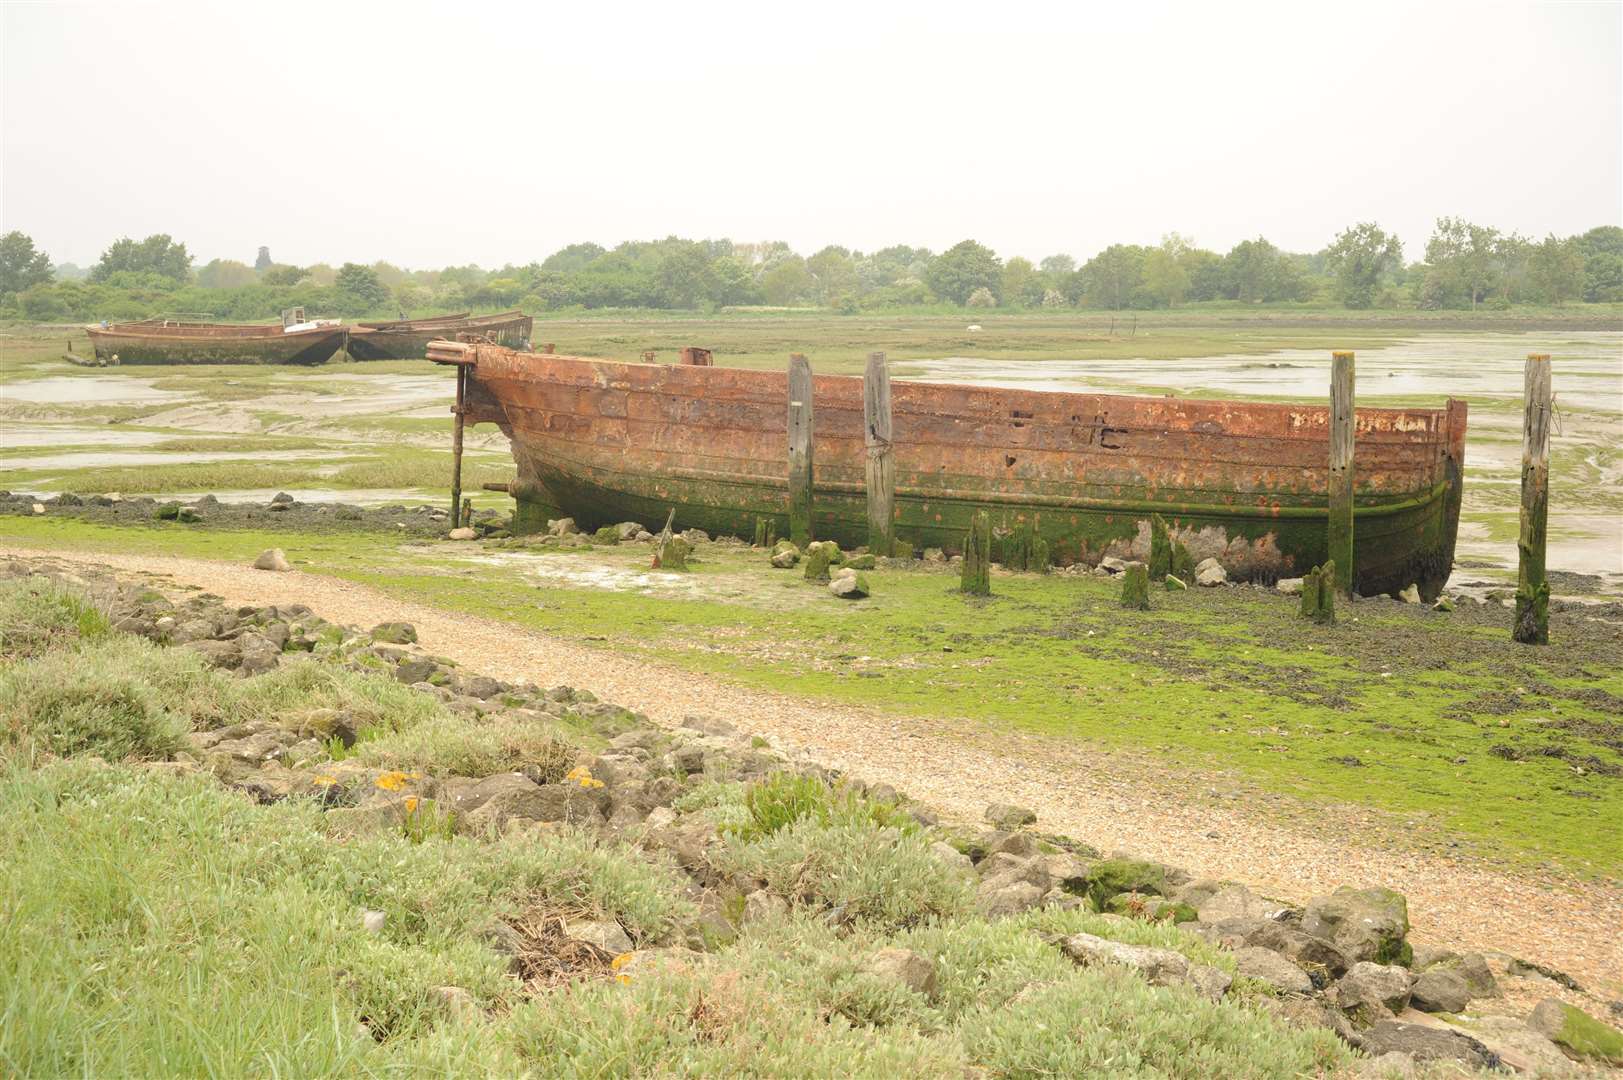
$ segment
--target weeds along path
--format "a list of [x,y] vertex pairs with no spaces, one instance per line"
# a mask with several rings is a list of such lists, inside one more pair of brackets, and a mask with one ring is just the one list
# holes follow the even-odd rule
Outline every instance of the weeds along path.
[[1556,966],[1602,997],[1623,993],[1623,890],[1614,883],[1575,883],[1489,868],[1479,860],[1432,855],[1415,847],[1447,838],[1415,836],[1406,844],[1390,844],[1395,824],[1351,807],[1303,809],[1292,800],[1251,790],[1231,775],[1189,771],[1052,737],[1009,732],[948,718],[901,717],[735,686],[721,679],[524,630],[493,620],[396,599],[363,585],[300,572],[270,573],[218,561],[143,555],[79,556],[18,547],[5,554],[51,555],[66,562],[165,576],[176,585],[193,585],[238,604],[304,603],[329,620],[365,627],[393,619],[415,623],[424,647],[482,674],[543,685],[569,684],[673,725],[692,713],[724,717],[748,733],[779,737],[823,763],[892,785],[956,818],[976,822],[989,801],[1027,804],[1039,814],[1039,828],[1185,867],[1197,875],[1236,879],[1284,900],[1300,901],[1342,885],[1383,884],[1407,894],[1416,941],[1503,951]]

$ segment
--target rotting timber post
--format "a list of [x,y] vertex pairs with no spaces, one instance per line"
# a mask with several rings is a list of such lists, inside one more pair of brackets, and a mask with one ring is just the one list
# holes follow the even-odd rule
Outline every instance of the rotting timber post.
[[810,364],[803,354],[795,353],[790,356],[788,372],[788,467],[790,538],[803,552],[813,538],[813,382]]
[[1344,597],[1351,598],[1354,579],[1353,551],[1354,543],[1354,520],[1353,516],[1355,407],[1354,400],[1354,353],[1349,351],[1333,352],[1332,367],[1329,445],[1328,516],[1328,558],[1335,566],[1334,588]]
[[1512,639],[1523,644],[1548,644],[1548,609],[1549,589],[1546,577],[1546,549],[1549,455],[1552,399],[1550,358],[1548,354],[1529,354],[1525,369],[1524,410],[1520,519],[1518,543],[1519,565]]
[[460,364],[455,366],[456,378],[456,396],[453,408],[454,420],[452,447],[453,461],[451,499],[451,528],[462,527],[462,457],[466,409],[467,366]]
[[893,432],[890,382],[884,352],[869,353],[864,379],[865,440],[867,453],[866,484],[869,550],[876,556],[889,557],[894,554],[894,492],[895,470],[892,439]]

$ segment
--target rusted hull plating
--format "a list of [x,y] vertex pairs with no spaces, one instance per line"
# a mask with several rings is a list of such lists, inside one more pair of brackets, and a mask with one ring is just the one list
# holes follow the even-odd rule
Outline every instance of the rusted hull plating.
[[513,348],[526,348],[533,331],[533,318],[518,312],[508,312],[501,315],[428,319],[392,324],[364,325],[351,329],[348,340],[348,351],[355,360],[418,359],[426,357],[429,342],[439,339],[456,340],[459,334],[475,334],[501,345]]
[[123,364],[321,364],[345,347],[346,329],[340,326],[314,328],[285,333],[281,326],[236,326],[172,325],[163,327],[123,324],[104,329],[87,329],[98,360],[107,361],[116,355]]
[[[1308,406],[1031,391],[898,381],[892,385],[896,471],[896,536],[917,546],[959,550],[974,511],[988,510],[998,533],[1029,521],[1045,536],[1058,563],[1095,562],[1107,555],[1146,556],[1151,513],[1161,513],[1197,559],[1213,555],[1237,578],[1267,581],[1300,574],[1326,558],[1328,409]],[[513,441],[519,528],[566,512],[585,528],[627,519],[655,522],[675,505],[678,524],[721,534],[752,535],[756,516],[774,517],[779,535],[787,535],[786,374],[713,367],[630,364],[469,346],[455,353],[469,368],[469,420],[498,423]],[[1435,596],[1451,570],[1460,501],[1466,405],[1451,399],[1445,409],[1358,409],[1355,469],[1356,589],[1369,596],[1417,583],[1424,596]],[[818,376],[814,383],[815,533],[851,547],[867,539],[862,382],[856,377]]]

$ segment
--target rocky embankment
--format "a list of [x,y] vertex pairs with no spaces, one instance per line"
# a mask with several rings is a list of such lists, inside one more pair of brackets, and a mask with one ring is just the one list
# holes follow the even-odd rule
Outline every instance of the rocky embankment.
[[[8,579],[61,579],[93,596],[116,632],[197,653],[213,668],[250,680],[301,665],[329,666],[404,685],[491,731],[552,731],[544,740],[514,734],[494,760],[475,754],[452,760],[385,745],[345,710],[288,703],[278,716],[190,731],[178,750],[140,767],[181,774],[207,774],[261,804],[304,799],[320,805],[334,841],[395,829],[411,835],[496,839],[579,831],[635,847],[680,869],[694,916],[657,940],[635,940],[613,919],[572,917],[547,928],[509,926],[493,931],[492,946],[511,955],[516,979],[624,976],[726,947],[759,920],[809,913],[836,931],[861,923],[874,901],[815,879],[804,860],[790,868],[746,853],[739,839],[782,807],[783,819],[857,811],[892,833],[927,840],[926,890],[906,901],[919,918],[947,917],[960,896],[964,915],[996,921],[1049,912],[1094,913],[1087,932],[1033,933],[1078,966],[1131,972],[1153,986],[1182,987],[1212,1001],[1242,1001],[1266,1009],[1289,1026],[1331,1030],[1379,1075],[1449,1066],[1563,1077],[1623,1064],[1623,1036],[1613,1027],[1623,1004],[1599,1002],[1559,972],[1510,954],[1412,948],[1405,897],[1380,886],[1348,886],[1300,905],[1279,903],[1240,882],[1196,879],[1178,868],[1046,833],[1030,810],[994,803],[979,824],[948,822],[889,787],[836,773],[715,717],[692,717],[673,730],[582,691],[501,682],[436,656],[408,624],[389,623],[364,631],[332,624],[300,605],[228,608],[207,594],[177,601],[129,581],[66,575],[45,559],[5,565]],[[927,997],[938,975],[930,955],[886,947],[868,962],[867,973]],[[1135,926],[1175,926],[1179,936],[1145,945]],[[443,987],[452,1008],[474,1007],[459,987]]]

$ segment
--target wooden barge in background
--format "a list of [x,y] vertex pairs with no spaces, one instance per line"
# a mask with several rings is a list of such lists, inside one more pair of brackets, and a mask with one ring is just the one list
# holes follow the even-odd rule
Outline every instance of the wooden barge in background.
[[436,339],[456,340],[460,335],[471,334],[494,343],[518,349],[527,349],[533,328],[533,319],[521,311],[515,310],[493,315],[472,316],[467,312],[421,319],[386,322],[362,322],[349,331],[348,347],[351,357],[357,360],[420,359],[426,356],[429,342]]
[[86,328],[99,363],[136,364],[320,364],[345,347],[348,330],[332,319],[286,326],[279,324],[214,324],[154,319]]
[[[1197,560],[1215,556],[1236,579],[1268,581],[1301,573],[1327,560],[1330,410],[1325,406],[1138,397],[897,381],[892,384],[895,536],[916,546],[961,551],[972,514],[988,510],[995,531],[1030,524],[1048,541],[1056,563],[1095,562],[1106,556],[1147,557],[1151,514],[1161,514]],[[584,529],[626,520],[659,523],[674,506],[678,526],[749,537],[759,516],[775,520],[777,535],[789,535],[787,374],[689,364],[625,363],[444,341],[430,347],[429,358],[461,367],[466,421],[495,423],[510,437],[516,466],[514,530],[540,529],[548,517],[572,516]],[[1451,571],[1461,500],[1467,404],[1451,398],[1441,409],[1358,408],[1356,414],[1354,587],[1364,596],[1396,591],[1414,582],[1427,599],[1438,594]],[[814,534],[849,547],[867,542],[863,379],[822,375],[813,384]]]

